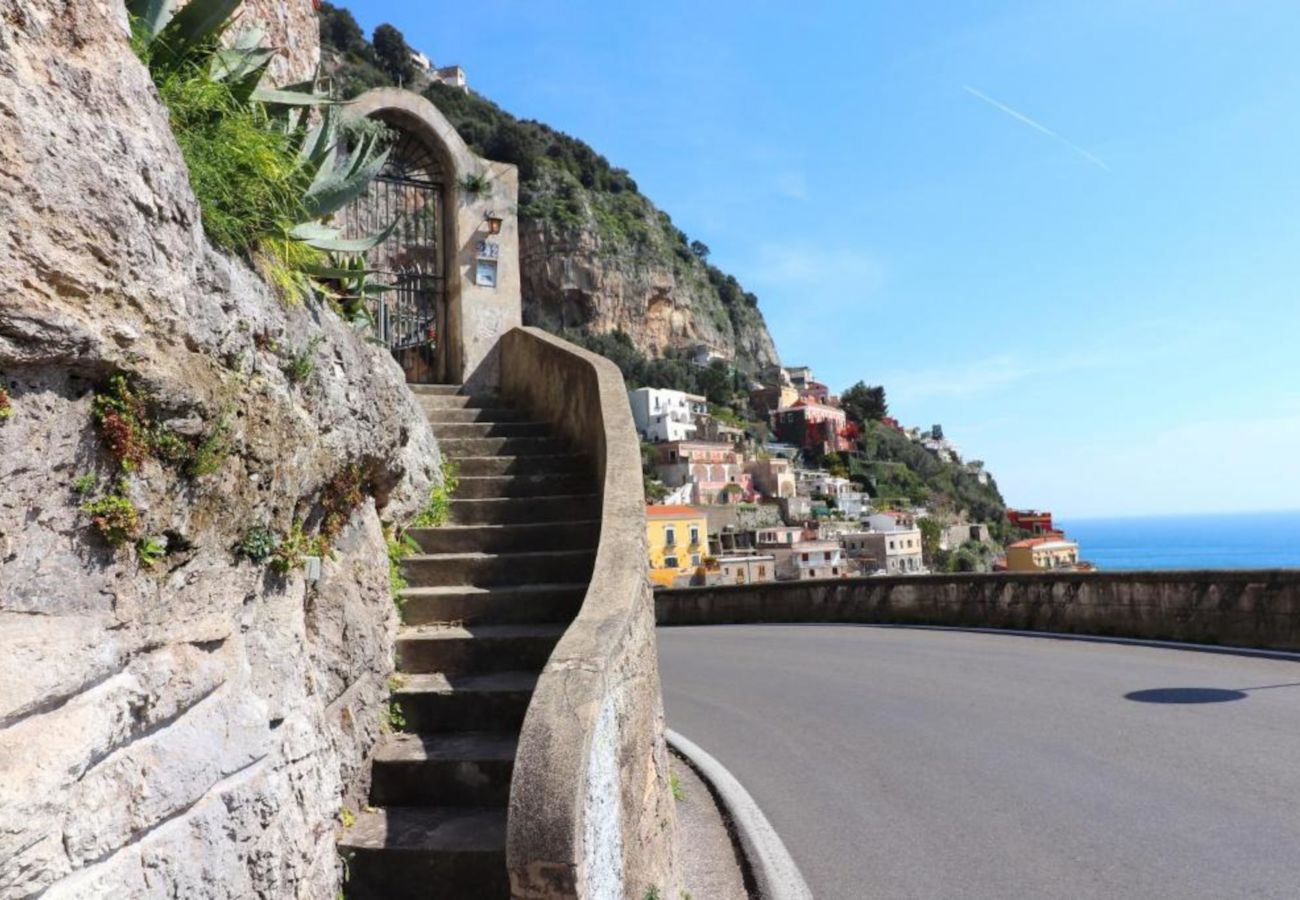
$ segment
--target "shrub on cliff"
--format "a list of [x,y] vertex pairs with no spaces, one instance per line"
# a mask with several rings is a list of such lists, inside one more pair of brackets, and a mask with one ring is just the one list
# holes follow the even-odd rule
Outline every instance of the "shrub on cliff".
[[[148,0],[129,0],[134,46],[149,70],[169,111],[172,129],[186,163],[208,236],[218,246],[246,257],[289,299],[301,299],[311,292],[314,277],[339,277],[341,263],[329,255],[363,252],[382,240],[387,233],[360,240],[343,240],[340,231],[321,221],[359,196],[387,159],[382,135],[372,130],[359,136],[350,155],[342,153],[342,134],[331,101],[309,84],[276,91],[260,84],[276,50],[262,44],[263,32],[249,29],[224,46],[220,41],[239,5],[238,0],[194,0],[173,16],[171,4]],[[314,125],[310,125],[310,111],[323,109]]]

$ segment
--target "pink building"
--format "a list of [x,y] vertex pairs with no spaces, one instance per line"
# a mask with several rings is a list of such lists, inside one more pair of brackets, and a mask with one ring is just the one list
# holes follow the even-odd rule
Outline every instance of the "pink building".
[[691,503],[708,504],[735,502],[753,502],[757,496],[751,474],[744,471],[744,456],[729,443],[696,441],[678,441],[655,445],[659,458],[656,468],[661,480],[672,489],[688,483],[693,484]]

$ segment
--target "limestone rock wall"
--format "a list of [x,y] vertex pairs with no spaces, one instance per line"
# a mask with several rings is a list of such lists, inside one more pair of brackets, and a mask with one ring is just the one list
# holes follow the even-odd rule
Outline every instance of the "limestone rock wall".
[[[339,807],[362,799],[365,757],[377,736],[395,626],[380,519],[397,519],[419,507],[438,468],[437,448],[392,359],[325,309],[286,306],[246,267],[207,246],[184,167],[148,75],[129,50],[118,0],[0,0],[0,384],[9,394],[13,414],[0,428],[0,897],[334,897],[339,885],[333,838]],[[118,476],[90,417],[93,392],[120,372],[153,395],[158,420],[178,435],[207,433],[223,422],[227,449],[211,473],[192,478],[151,458],[125,484],[148,534],[162,538],[168,554],[149,570],[130,547],[110,548],[89,525],[77,487],[109,491]],[[295,520],[318,521],[327,484],[353,465],[367,493],[338,535],[320,581],[309,585],[298,568],[283,577],[232,552],[250,526],[262,524],[284,533]],[[283,369],[299,353],[311,361],[311,372],[294,384]]]
[[745,309],[735,321],[710,287],[699,263],[676,265],[671,251],[640,256],[606,252],[598,235],[587,228],[568,229],[533,220],[522,220],[520,231],[520,259],[525,323],[557,332],[569,328],[581,328],[597,334],[623,330],[643,354],[656,358],[671,350],[691,350],[699,345],[708,345],[750,370],[780,361],[776,349],[760,313],[755,309]]

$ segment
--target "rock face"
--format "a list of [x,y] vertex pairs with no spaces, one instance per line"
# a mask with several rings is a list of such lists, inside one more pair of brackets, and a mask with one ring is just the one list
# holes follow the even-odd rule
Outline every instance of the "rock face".
[[520,255],[525,323],[557,332],[578,328],[594,333],[625,332],[640,351],[649,357],[660,357],[671,351],[693,352],[698,346],[708,347],[750,371],[779,362],[778,351],[757,308],[723,304],[698,261],[683,261],[665,247],[641,254],[614,250],[592,228],[562,228],[540,220],[521,218]]
[[[420,506],[438,469],[437,448],[392,359],[324,308],[285,305],[245,266],[207,245],[184,167],[148,74],[129,50],[120,3],[73,0],[0,0],[0,384],[9,394],[13,416],[0,423],[0,816],[0,897],[334,897],[339,881],[333,839],[339,807],[363,797],[363,762],[378,733],[395,625],[380,518],[397,520]],[[94,393],[119,373],[152,398],[149,412],[163,432],[218,447],[200,474],[148,457],[118,485],[119,471],[90,415]],[[359,503],[348,500],[320,580],[309,584],[301,567],[281,576],[232,552],[253,525],[286,534],[297,521],[313,532],[338,491],[330,486],[350,480],[364,492]],[[145,534],[167,553],[150,569],[130,544],[114,549],[93,528],[82,503],[118,491],[133,502]],[[292,381],[285,371],[294,356],[305,362]]]

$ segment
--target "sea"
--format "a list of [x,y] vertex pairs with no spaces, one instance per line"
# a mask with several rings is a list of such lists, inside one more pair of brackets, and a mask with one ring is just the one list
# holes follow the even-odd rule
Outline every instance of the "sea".
[[1080,544],[1080,558],[1092,562],[1103,570],[1244,569],[1275,568],[1300,568],[1300,511],[1092,519],[1056,517],[1055,525]]

